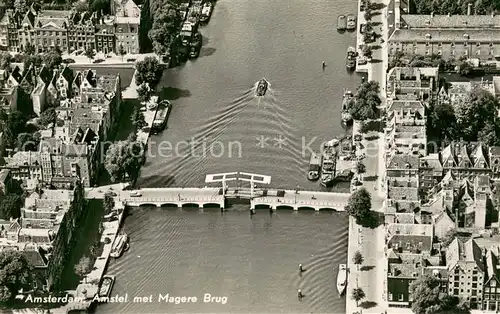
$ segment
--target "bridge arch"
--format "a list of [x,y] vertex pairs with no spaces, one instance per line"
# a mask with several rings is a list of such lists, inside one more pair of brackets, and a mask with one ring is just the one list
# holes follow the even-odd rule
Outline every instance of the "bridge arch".
[[312,210],[313,211],[317,210],[313,207],[309,206],[300,206],[299,205],[298,210],[308,211]]
[[294,207],[293,206],[285,205],[280,205],[275,208],[278,210],[294,210]]
[[254,207],[256,209],[269,209],[272,207],[268,204],[255,204]]
[[175,203],[164,203],[160,205],[162,206],[160,207],[165,208],[178,208],[178,205]]
[[195,203],[186,203],[181,205],[183,206],[181,207],[186,208],[198,208],[200,207],[199,204]]
[[140,202],[139,207],[158,207],[154,204],[150,203],[141,203]]
[[203,203],[203,208],[220,208],[221,206],[221,204],[217,203],[205,203],[204,205]]
[[320,210],[318,211],[326,211],[337,212],[338,210],[332,207],[323,207],[318,209]]

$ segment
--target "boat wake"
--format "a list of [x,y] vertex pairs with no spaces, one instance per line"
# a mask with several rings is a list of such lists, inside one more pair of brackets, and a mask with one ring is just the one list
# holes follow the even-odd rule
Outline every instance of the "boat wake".
[[[181,138],[175,139],[174,130],[169,134],[168,139],[184,143],[178,149],[172,157],[154,161],[155,167],[152,174],[144,173],[139,184],[146,186],[166,185],[171,186],[204,186],[205,175],[209,173],[220,173],[232,171],[244,171],[272,175],[276,186],[287,184],[286,177],[303,175],[305,165],[307,157],[302,155],[302,144],[301,139],[298,135],[298,128],[294,126],[294,120],[289,113],[288,104],[281,104],[276,94],[269,86],[264,97],[255,96],[255,84],[252,89],[246,91],[227,103],[215,104],[213,109],[207,109],[199,118],[198,126],[192,129],[190,138]],[[166,176],[157,175],[159,167]],[[150,150],[155,150],[154,143],[150,143]]]

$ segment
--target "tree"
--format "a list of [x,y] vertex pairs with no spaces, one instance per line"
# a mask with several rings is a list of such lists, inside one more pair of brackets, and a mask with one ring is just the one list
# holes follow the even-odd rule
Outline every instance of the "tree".
[[34,45],[30,43],[28,43],[24,48],[24,54],[29,55],[34,55],[36,53],[36,49]]
[[6,52],[1,52],[0,55],[0,69],[10,71],[10,66],[13,60],[13,58],[10,53]]
[[94,50],[95,49],[91,49],[93,48],[89,46],[85,49],[85,56],[90,60],[88,61],[92,61],[96,54]]
[[106,193],[104,197],[104,208],[107,213],[111,212],[114,207],[115,204],[113,196],[109,193]]
[[135,126],[137,130],[141,129],[146,126],[147,126],[143,112],[142,112],[136,107],[133,112],[132,116],[131,117],[132,124]]
[[42,61],[48,69],[52,70],[57,68],[62,62],[62,58],[60,54],[56,51],[51,51],[42,55]]
[[17,111],[12,111],[9,115],[7,119],[5,130],[5,140],[8,147],[14,147],[17,143],[16,144],[18,134],[22,133],[25,130],[27,119],[21,112]]
[[380,89],[378,82],[374,81],[369,81],[361,84],[356,93],[355,98],[356,101],[353,104],[350,109],[351,114],[354,119],[363,121],[369,119],[374,119],[378,117],[378,106],[380,106],[381,102],[379,95]]
[[457,129],[455,113],[454,109],[452,105],[448,103],[443,103],[437,104],[431,103],[429,107],[428,117],[427,122],[427,131],[430,137],[434,138],[440,141],[445,138],[454,139],[457,133]]
[[41,55],[37,54],[33,55],[29,55],[25,58],[23,67],[25,72],[32,66],[38,67],[42,65],[42,59]]
[[144,155],[144,145],[139,142],[133,142],[126,140],[128,141],[120,141],[112,144],[106,153],[105,164],[106,169],[110,175],[113,182],[119,181],[124,179],[127,174],[133,181],[136,180],[140,171],[140,167],[143,165],[145,160]]
[[460,133],[459,135],[468,141],[473,141],[477,140],[480,131],[485,128],[487,123],[495,124],[498,109],[500,107],[497,99],[489,92],[481,88],[476,88],[469,93],[467,101],[457,102],[455,113],[456,119]]
[[148,33],[148,36],[152,42],[154,51],[160,56],[166,53],[173,42],[176,35],[177,35],[182,21],[178,7],[170,3],[165,6],[156,8],[154,11],[155,12],[152,26]]
[[348,200],[348,204],[346,205],[345,209],[351,216],[355,217],[358,222],[365,218],[370,214],[371,206],[371,196],[365,188],[361,188],[351,194]]
[[146,103],[150,100],[152,95],[153,95],[153,91],[152,90],[147,83],[142,83],[137,89],[138,99],[141,103],[145,102]]
[[457,237],[458,233],[459,232],[455,229],[451,229],[447,231],[441,240],[443,246],[446,247]]
[[22,252],[13,250],[0,251],[0,302],[5,302],[12,301],[15,297],[20,289],[30,290],[29,289],[32,283],[33,275],[32,277],[33,268]]
[[31,133],[24,133],[26,132],[18,134],[17,139],[17,147],[19,151],[37,151],[40,142],[41,136],[39,132]]
[[433,312],[439,304],[439,300],[440,282],[436,277],[427,275],[425,276],[421,276],[411,283],[411,287],[413,299],[412,307],[413,313],[418,314],[429,314],[428,309],[432,309]]
[[103,14],[107,14],[111,13],[110,10],[110,0],[95,0],[91,1],[91,10],[94,12],[102,12]]
[[5,195],[1,201],[0,202],[0,218],[5,220],[9,220],[11,218],[19,218],[20,216],[20,210],[23,204],[22,198],[19,195],[10,193],[10,194]]
[[87,256],[83,256],[79,261],[78,264],[75,265],[74,268],[75,273],[79,276],[82,277],[87,274],[92,270],[91,261]]
[[471,74],[473,71],[473,67],[471,63],[467,61],[464,61],[460,63],[458,67],[458,73],[463,76],[467,76]]
[[89,11],[89,6],[88,2],[87,2],[83,0],[78,0],[74,5],[75,10],[80,13],[86,12]]
[[119,49],[118,51],[121,57],[122,62],[123,62],[123,58],[127,53],[127,52],[123,46],[124,45],[120,44]]
[[372,57],[372,52],[373,54],[372,47],[369,45],[364,45],[362,51],[362,53],[366,58],[371,59]]
[[359,306],[359,301],[360,301],[366,297],[365,293],[364,292],[361,288],[354,288],[352,291],[351,299],[355,301],[356,301],[356,306]]
[[500,144],[500,120],[497,120],[493,122],[490,121],[486,122],[486,123],[483,129],[479,131],[478,136],[478,140],[483,143],[489,146],[499,146]]
[[45,127],[56,122],[57,114],[54,108],[48,108],[40,114],[39,120],[39,124]]
[[356,165],[356,169],[358,174],[361,174],[366,172],[366,167],[363,162],[359,161],[358,161]]
[[364,258],[359,250],[354,253],[353,262],[356,266],[357,265],[359,271],[359,265],[360,265],[364,262]]
[[135,80],[137,85],[140,85],[144,83],[148,83],[151,89],[155,89],[161,78],[163,73],[163,66],[160,64],[158,59],[154,57],[147,57],[142,61],[136,62],[136,69]]

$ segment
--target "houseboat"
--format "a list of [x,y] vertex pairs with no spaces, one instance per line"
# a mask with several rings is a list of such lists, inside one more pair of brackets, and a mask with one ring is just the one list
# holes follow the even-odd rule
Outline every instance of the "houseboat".
[[209,1],[208,1],[204,3],[201,10],[200,21],[200,22],[204,23],[208,21],[209,20],[212,13],[213,8],[213,4]]
[[104,275],[99,288],[98,293],[99,299],[104,301],[108,299],[111,293],[115,280],[115,276],[109,275]]
[[340,31],[345,31],[347,27],[347,20],[345,15],[340,15],[338,16],[337,25],[337,30]]
[[334,139],[326,143],[325,143],[323,147],[321,173],[321,180],[320,182],[322,186],[327,187],[331,186],[335,179],[336,157],[337,153],[336,152],[336,147],[339,143],[339,140]]
[[347,24],[346,26],[347,30],[351,31],[356,29],[356,17],[353,15],[348,15],[347,18]]
[[340,295],[344,294],[345,290],[346,290],[347,280],[347,265],[345,264],[339,264],[339,268],[337,276],[337,289]]
[[128,236],[124,233],[117,235],[111,249],[110,256],[114,258],[118,258],[121,256],[128,241]]
[[267,80],[263,78],[259,81],[257,86],[256,89],[256,95],[259,96],[263,96],[266,94],[268,86],[268,84]]
[[190,44],[194,34],[196,33],[196,26],[193,22],[185,21],[183,25],[179,35],[183,46],[187,46]]
[[350,91],[346,90],[343,96],[342,103],[341,120],[343,125],[347,125],[351,123],[353,119],[352,120],[352,116],[350,112],[350,107],[351,103],[354,99],[354,94]]
[[167,100],[161,100],[159,104],[158,110],[157,112],[154,120],[151,129],[154,134],[156,134],[162,131],[165,127],[167,123],[168,117],[170,113],[172,104]]
[[349,70],[354,70],[354,69],[356,65],[356,50],[354,47],[350,47],[347,49],[346,60],[346,68]]
[[190,45],[189,58],[194,59],[192,58],[197,58],[199,55],[202,44],[202,36],[200,32],[197,32],[193,37],[191,42]]
[[320,172],[321,168],[321,163],[322,159],[321,158],[322,156],[317,154],[314,152],[312,152],[309,164],[309,169],[308,174],[307,176],[308,180],[314,181],[319,179]]

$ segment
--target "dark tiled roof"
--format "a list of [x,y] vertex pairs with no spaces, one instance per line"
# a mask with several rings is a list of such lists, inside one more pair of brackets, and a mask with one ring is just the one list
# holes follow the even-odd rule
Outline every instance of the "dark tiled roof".
[[418,169],[419,163],[419,157],[410,155],[398,154],[394,154],[388,163],[388,168],[391,169]]
[[25,257],[30,263],[32,265],[35,267],[46,267],[47,265],[47,259],[38,251],[32,250],[28,250],[26,251],[22,251],[22,253]]

